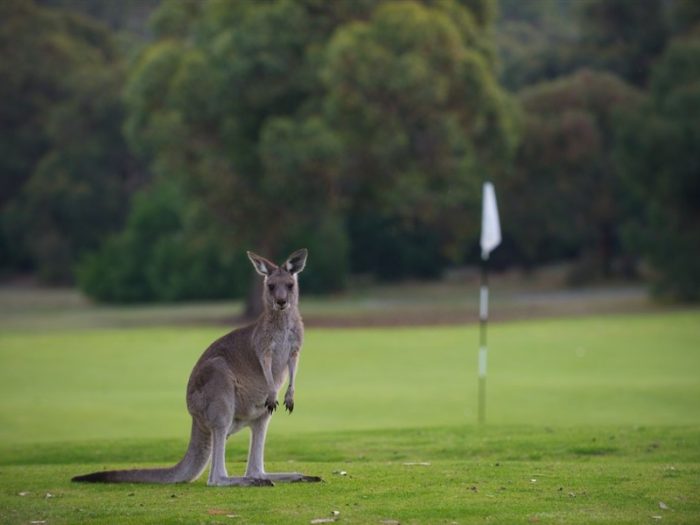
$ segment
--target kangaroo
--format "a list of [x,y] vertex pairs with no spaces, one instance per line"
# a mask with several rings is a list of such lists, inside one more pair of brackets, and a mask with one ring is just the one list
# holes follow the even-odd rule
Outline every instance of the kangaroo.
[[[208,482],[209,486],[269,486],[277,482],[319,482],[322,478],[295,473],[267,473],[264,469],[264,450],[267,428],[272,414],[278,407],[277,394],[288,375],[289,381],[284,400],[285,409],[291,414],[294,408],[295,378],[300,351],[303,341],[303,324],[298,308],[299,288],[297,276],[304,269],[308,253],[305,248],[294,252],[280,267],[253,252],[246,252],[255,269],[264,279],[263,296],[264,311],[254,323],[232,331],[211,344],[195,365],[189,379],[186,398],[188,410],[192,417],[191,441],[182,461],[169,468],[104,471],[74,477],[71,481],[82,482],[178,483],[192,481],[198,478],[211,460],[211,467]],[[229,477],[225,466],[225,448],[227,438],[245,427],[251,427],[251,437],[246,471],[244,477]]]

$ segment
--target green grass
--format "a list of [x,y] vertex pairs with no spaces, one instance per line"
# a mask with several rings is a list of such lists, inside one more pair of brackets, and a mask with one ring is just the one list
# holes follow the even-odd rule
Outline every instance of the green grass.
[[[0,522],[95,523],[306,523],[339,510],[338,523],[379,523],[384,519],[409,523],[659,523],[696,523],[700,522],[700,311],[681,313],[520,322],[493,325],[490,335],[487,426],[476,426],[476,327],[451,327],[308,331],[298,379],[297,406],[294,415],[277,414],[272,423],[268,445],[268,470],[300,470],[326,478],[322,485],[279,485],[270,489],[209,488],[202,479],[187,486],[77,485],[68,481],[72,475],[102,468],[168,464],[178,460],[185,448],[189,422],[184,406],[184,386],[193,363],[206,345],[225,330],[218,328],[151,328],[52,332],[6,331],[0,334]],[[247,445],[247,431],[230,439],[228,454],[230,472],[242,472]]]
[[[269,443],[269,466],[281,470],[297,469],[324,476],[326,483],[319,485],[279,485],[269,489],[207,488],[202,480],[187,486],[72,485],[66,480],[78,471],[129,464],[160,464],[176,461],[185,444],[179,440],[93,441],[17,447],[0,470],[0,503],[6,523],[46,520],[50,523],[74,523],[81,520],[101,523],[232,522],[225,514],[239,515],[235,523],[305,523],[339,510],[342,523],[376,523],[391,519],[407,523],[525,523],[536,520],[545,523],[652,523],[651,516],[662,515],[665,523],[696,523],[700,515],[698,429],[605,427],[547,430],[540,427],[495,427],[481,430],[470,426],[393,431],[347,432],[282,436],[274,432]],[[229,470],[242,472],[245,440],[234,436]],[[225,511],[224,515],[210,515],[209,511]],[[664,502],[670,510],[660,510],[659,503]],[[417,462],[430,465],[406,465]]]

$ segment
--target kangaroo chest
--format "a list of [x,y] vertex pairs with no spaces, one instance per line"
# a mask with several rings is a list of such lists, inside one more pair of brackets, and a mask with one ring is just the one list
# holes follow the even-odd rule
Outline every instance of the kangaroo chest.
[[291,352],[298,351],[301,345],[301,335],[299,331],[295,326],[292,326],[274,333],[269,339],[268,348],[272,356],[272,371],[275,379],[283,379],[286,372]]
[[288,322],[275,325],[271,324],[263,327],[255,336],[258,352],[269,353],[271,360],[273,378],[278,387],[285,380],[290,356],[294,352],[300,349],[303,339],[303,324],[295,322]]

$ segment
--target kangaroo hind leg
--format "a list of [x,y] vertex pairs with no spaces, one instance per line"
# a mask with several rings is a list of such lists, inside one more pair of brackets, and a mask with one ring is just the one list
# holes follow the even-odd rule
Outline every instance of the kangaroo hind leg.
[[269,486],[273,485],[272,481],[265,479],[249,477],[229,477],[225,465],[225,452],[226,436],[227,432],[225,428],[219,428],[212,431],[212,464],[208,481],[208,485],[213,486]]
[[209,379],[200,392],[202,401],[201,414],[211,433],[211,467],[208,480],[208,486],[257,486],[272,485],[272,481],[245,477],[229,477],[226,469],[225,456],[226,443],[235,413],[235,388],[232,378],[228,375],[214,370]]
[[267,480],[271,482],[319,482],[323,481],[320,477],[305,475],[297,472],[281,473],[266,473],[264,469],[264,451],[267,429],[271,415],[267,413],[251,423],[251,433],[250,446],[246,473],[246,477]]

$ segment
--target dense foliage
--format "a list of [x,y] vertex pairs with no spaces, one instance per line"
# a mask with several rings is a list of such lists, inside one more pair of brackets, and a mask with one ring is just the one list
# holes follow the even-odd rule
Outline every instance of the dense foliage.
[[[282,0],[263,4],[221,2],[197,3],[165,2],[156,16],[156,41],[144,51],[135,65],[126,88],[128,137],[150,162],[156,177],[177,179],[197,198],[202,200],[215,221],[227,229],[231,245],[251,247],[273,257],[282,257],[294,238],[329,250],[310,259],[311,289],[326,290],[342,286],[347,272],[347,246],[356,270],[395,276],[425,274],[420,261],[408,256],[398,265],[392,253],[373,254],[364,268],[361,262],[368,244],[399,245],[401,253],[423,252],[420,258],[431,261],[430,274],[438,274],[447,262],[461,262],[465,244],[477,231],[471,217],[478,213],[480,182],[486,170],[501,168],[513,149],[515,138],[508,100],[496,82],[489,38],[473,12],[450,0],[432,7],[415,2],[349,4],[346,11],[335,12],[330,4]],[[359,223],[390,223],[392,228],[357,229]]]
[[496,82],[490,43],[469,12],[453,2],[442,2],[439,9],[408,2],[380,5],[368,21],[349,24],[338,30],[329,44],[322,72],[326,121],[339,139],[338,169],[348,202],[355,270],[375,272],[385,277],[424,276],[439,275],[447,262],[462,262],[466,245],[477,235],[481,185],[485,173],[502,171],[510,160],[516,139],[513,106]]
[[586,0],[575,4],[559,0],[523,3],[512,0],[502,0],[503,15],[499,23],[498,42],[503,59],[502,82],[518,90],[525,121],[516,163],[502,183],[503,215],[507,227],[505,249],[495,255],[534,266],[546,260],[576,259],[572,280],[582,281],[603,277],[636,275],[641,262],[649,263],[657,291],[673,298],[697,299],[700,280],[696,231],[699,199],[692,192],[700,180],[700,170],[694,145],[696,116],[693,96],[700,53],[695,40],[700,34],[700,9],[694,0],[679,0],[668,4],[659,0]]
[[73,14],[39,9],[30,2],[19,0],[0,2],[0,15],[3,20],[0,30],[0,98],[0,126],[4,131],[0,146],[0,204],[1,208],[0,263],[3,267],[32,268],[48,281],[65,281],[71,278],[75,263],[83,254],[98,247],[102,235],[120,227],[126,212],[130,190],[138,181],[138,172],[120,131],[124,115],[120,94],[124,79],[123,63],[108,31],[100,25]]
[[629,116],[621,127],[616,143],[619,156],[619,164],[625,175],[628,190],[643,211],[643,217],[629,225],[628,234],[631,244],[647,255],[656,272],[654,276],[655,292],[672,299],[700,300],[700,148],[700,38],[687,38],[673,42],[652,70],[650,96],[640,111]]
[[136,195],[125,229],[105,242],[99,251],[86,258],[78,272],[79,281],[83,289],[91,296],[104,301],[130,302],[147,301],[156,297],[162,300],[175,300],[230,297],[241,294],[248,267],[244,254],[219,243],[220,237],[189,202],[176,184],[161,184]]
[[535,266],[551,261],[575,259],[575,281],[634,274],[642,262],[650,263],[657,288],[675,298],[698,299],[698,183],[696,90],[700,10],[694,0],[589,0],[573,3],[566,0],[360,0],[349,2],[310,0],[165,0],[125,1],[118,10],[110,0],[6,0],[0,4],[0,92],[4,102],[0,109],[0,269],[3,273],[34,272],[48,282],[78,282],[90,296],[107,301],[175,300],[240,296],[247,291],[251,273],[243,255],[248,248],[278,259],[303,244],[313,252],[303,283],[307,290],[322,292],[344,288],[349,273],[369,273],[381,279],[437,277],[450,265],[476,262],[481,182],[490,178],[497,183],[506,242],[495,254],[497,265]]
[[616,76],[606,73],[581,70],[576,73],[523,90],[519,97],[525,115],[523,134],[518,157],[511,175],[502,184],[502,206],[505,223],[509,225],[510,234],[517,240],[518,256],[533,266],[542,261],[559,259],[574,255],[578,256],[579,264],[573,277],[577,280],[612,276],[615,256],[621,253],[619,229],[629,211],[626,207],[626,193],[612,159],[613,137],[617,114],[634,109],[639,100],[639,93]]

